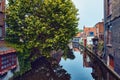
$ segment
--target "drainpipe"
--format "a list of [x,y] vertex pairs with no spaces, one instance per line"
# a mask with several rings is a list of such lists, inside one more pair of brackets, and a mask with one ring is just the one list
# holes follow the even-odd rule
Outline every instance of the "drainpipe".
[[103,58],[105,58],[106,61],[106,0],[103,1],[104,7],[104,47]]

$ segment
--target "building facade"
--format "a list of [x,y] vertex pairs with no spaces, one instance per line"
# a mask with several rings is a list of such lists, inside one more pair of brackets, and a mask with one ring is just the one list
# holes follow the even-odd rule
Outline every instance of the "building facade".
[[2,75],[8,72],[8,71],[17,67],[17,59],[16,50],[15,50],[11,48],[4,47],[0,47],[0,75]]
[[86,44],[88,45],[92,45],[93,43],[92,44],[92,40],[96,35],[96,28],[94,27],[86,27],[84,26],[83,32],[84,30],[84,35],[87,37],[85,38],[87,42]]
[[104,40],[104,22],[99,22],[95,25],[96,31],[96,35],[100,40]]
[[5,0],[0,0],[0,40],[4,39],[5,35],[5,20],[4,22],[5,16],[5,12],[4,14],[5,10]]
[[104,43],[105,50],[104,48],[105,52],[104,50],[105,53],[106,61],[108,65],[108,66],[112,67],[120,76],[120,0],[104,0],[104,22],[105,28],[104,32],[105,30],[104,34],[105,32],[104,41],[105,45]]
[[84,26],[83,32],[84,32],[86,36],[96,36],[96,28],[94,27],[86,27]]

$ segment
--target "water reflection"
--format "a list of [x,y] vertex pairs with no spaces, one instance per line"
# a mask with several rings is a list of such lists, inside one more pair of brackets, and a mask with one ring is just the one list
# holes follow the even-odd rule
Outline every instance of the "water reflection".
[[55,60],[57,59],[51,58],[48,59],[42,56],[43,57],[40,57],[33,62],[31,64],[32,69],[26,72],[25,74],[21,75],[18,76],[11,79],[12,80],[70,80],[71,76],[70,78],[70,74],[68,74],[66,70],[61,67],[63,66],[60,66],[57,62],[59,61]]
[[102,71],[98,64],[95,60],[95,59],[90,58],[85,50],[83,53],[83,61],[84,61],[83,65],[86,67],[91,67],[92,69],[92,74],[91,72],[92,77],[96,80],[105,80],[103,77],[104,71],[102,74]]
[[65,70],[71,75],[71,80],[93,80],[92,75],[91,76],[92,69],[88,67],[89,68],[84,67],[83,64],[84,63],[83,60],[83,56],[82,55],[76,47],[73,51],[73,55],[76,57],[73,59],[71,59],[67,58],[66,61],[63,57],[62,60],[61,58],[60,65],[62,65]]
[[[107,69],[103,66],[101,64],[98,60],[97,58],[90,56],[88,51],[81,49],[79,49],[79,46],[74,45],[73,49],[67,50],[69,51],[65,54],[63,54],[63,56],[59,53],[53,54],[53,57],[51,58],[46,58],[42,56],[37,59],[33,62],[31,64],[32,69],[26,72],[25,74],[21,75],[18,76],[11,79],[12,80],[117,80],[119,79],[115,79],[113,75],[109,73]],[[77,44],[76,42],[75,44]]]
[[91,74],[94,80],[120,80],[120,79],[115,72],[113,72],[111,67],[108,68],[108,66],[106,66],[104,62],[99,58],[100,57],[94,54],[91,56],[92,53],[85,49],[82,51],[83,57],[83,65],[88,68],[89,67],[93,68],[92,69],[92,73]]
[[69,59],[74,60],[75,58],[75,56],[71,48],[70,50],[68,50],[67,54],[66,52],[67,59]]
[[83,56],[83,66],[86,67],[91,67],[92,65],[92,63],[89,56],[87,54],[85,50],[83,54],[82,52]]
[[[68,72],[69,73],[70,73],[72,78],[70,79],[75,80],[79,80],[77,79],[82,80],[120,80],[111,72],[113,71],[108,70],[108,68],[103,65],[102,62],[99,61],[98,58],[91,56],[90,55],[89,51],[82,49],[81,50],[79,45],[78,47],[78,43],[73,43],[73,48],[74,52],[73,50],[75,57],[76,57],[74,60],[76,61],[72,64],[71,64],[72,62],[71,60],[70,63],[66,65],[67,62],[66,62],[63,64],[61,65],[65,65],[63,67],[65,66],[65,68]],[[78,75],[75,73],[79,70],[81,70],[81,72],[83,71],[83,72],[82,74],[84,75],[80,75],[81,73],[77,73],[80,74]],[[71,65],[69,64],[74,65],[73,67],[72,65],[71,71],[70,68],[66,67],[68,65]],[[80,67],[75,67],[79,65],[80,62],[81,64],[80,65],[84,64],[83,65],[83,67],[79,66]],[[82,59],[77,62],[77,60],[76,58],[78,58],[80,59],[81,57],[84,59]],[[91,68],[91,71],[85,71],[85,69],[89,69],[90,70]],[[84,77],[82,76],[85,75],[87,76]],[[79,52],[81,55],[78,55]],[[81,63],[82,61],[84,63]],[[69,72],[70,71],[72,72]],[[75,74],[77,75],[74,75]]]

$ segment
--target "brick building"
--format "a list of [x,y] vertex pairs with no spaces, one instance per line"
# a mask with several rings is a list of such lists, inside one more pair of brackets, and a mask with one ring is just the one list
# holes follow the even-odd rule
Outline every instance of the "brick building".
[[4,23],[5,16],[4,11],[5,13],[5,0],[0,0],[0,40],[4,38],[5,36],[5,21]]
[[120,76],[120,0],[104,0],[104,20],[105,30],[105,34],[104,39],[105,37],[104,41],[105,45],[104,44],[105,49],[105,53],[106,61],[108,65],[108,66],[112,67]]
[[0,75],[3,75],[8,72],[8,71],[17,67],[17,59],[16,50],[12,49],[13,48],[4,47],[0,47]]
[[83,32],[84,32],[86,36],[96,36],[96,28],[94,27],[86,27],[84,26]]
[[104,22],[99,22],[95,25],[96,31],[96,36],[101,40],[105,39],[104,38]]

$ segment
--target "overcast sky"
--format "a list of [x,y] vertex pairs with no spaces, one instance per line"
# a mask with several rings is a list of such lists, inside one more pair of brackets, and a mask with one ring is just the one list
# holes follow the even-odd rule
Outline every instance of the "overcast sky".
[[83,27],[84,25],[90,27],[94,26],[96,23],[102,21],[103,17],[103,0],[72,0],[74,3],[77,9],[79,9],[79,18],[80,18],[79,22],[79,26],[77,26],[81,29],[83,29]]

